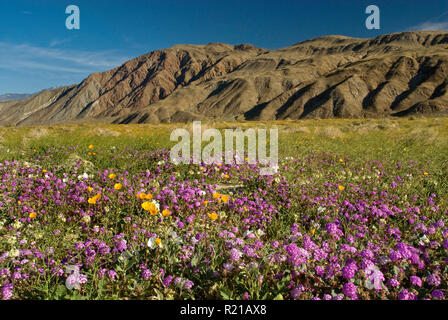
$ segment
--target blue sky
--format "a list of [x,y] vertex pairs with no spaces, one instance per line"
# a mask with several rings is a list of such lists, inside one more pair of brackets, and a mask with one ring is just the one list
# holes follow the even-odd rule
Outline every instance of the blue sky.
[[[432,0],[383,0],[311,0],[151,0],[38,0],[0,0],[0,93],[29,93],[50,87],[77,83],[93,72],[108,70],[131,58],[157,49],[166,48],[179,43],[204,44],[212,42],[221,42],[233,44],[247,43],[270,49],[284,47],[310,38],[331,34],[337,34],[358,37],[373,37],[386,33],[414,30],[448,30],[448,1]],[[365,26],[365,8],[372,3],[381,9],[381,30],[367,30]],[[65,26],[66,15],[65,8],[72,3],[80,8],[80,30],[68,30]]]

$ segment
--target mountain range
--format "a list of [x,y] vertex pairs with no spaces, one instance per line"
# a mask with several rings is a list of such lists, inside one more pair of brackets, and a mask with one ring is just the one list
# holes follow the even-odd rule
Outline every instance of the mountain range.
[[112,70],[92,74],[78,84],[44,91],[22,100],[0,102],[0,126],[41,125],[65,123],[142,123],[187,122],[194,120],[214,120],[218,121],[323,118],[349,118],[403,116],[415,114],[440,114],[448,111],[448,32],[432,31],[419,31],[389,34],[369,39],[352,38],[343,36],[326,36],[301,42],[281,49],[269,50],[246,44],[234,45],[219,43],[203,45],[178,45],[162,50],[157,50],[130,60]]
[[0,102],[12,101],[21,100],[25,99],[31,96],[31,94],[22,94],[6,93],[8,94],[4,94],[0,95]]

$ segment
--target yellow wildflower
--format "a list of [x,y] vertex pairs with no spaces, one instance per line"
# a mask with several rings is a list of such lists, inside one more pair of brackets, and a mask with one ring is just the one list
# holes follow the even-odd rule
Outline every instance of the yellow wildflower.
[[206,214],[208,215],[210,219],[214,221],[217,220],[218,216],[216,212],[214,212]]
[[145,199],[148,200],[152,200],[153,198],[152,194],[146,194]]
[[151,206],[151,202],[147,201],[143,203],[142,203],[141,207],[146,211],[149,211]]
[[158,212],[156,205],[152,202],[147,201],[142,204],[142,208],[146,211],[149,211],[151,215],[156,215]]
[[170,210],[166,209],[165,209],[162,211],[162,215],[165,217],[167,217],[171,215],[171,214]]
[[120,183],[118,183],[114,185],[114,189],[118,190],[122,189],[122,184]]
[[340,185],[339,184],[338,188],[341,192],[342,191],[346,188],[344,186]]
[[92,144],[88,146],[88,149],[92,150],[93,148],[94,150],[94,146]]
[[224,203],[227,203],[229,200],[229,196],[225,195],[221,195],[223,196],[221,198]]
[[109,175],[109,179],[112,179],[116,178],[116,174],[112,173],[110,174]]
[[29,218],[34,219],[36,218],[37,214],[35,212],[31,212],[29,215]]

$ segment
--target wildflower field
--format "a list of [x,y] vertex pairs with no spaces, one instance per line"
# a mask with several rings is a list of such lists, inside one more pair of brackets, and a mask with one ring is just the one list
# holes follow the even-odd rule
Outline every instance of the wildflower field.
[[0,129],[0,286],[2,299],[370,299],[445,299],[448,294],[448,118],[423,119],[323,120],[210,123],[215,128],[275,127],[279,129],[279,169],[277,175],[263,176],[258,174],[259,166],[250,164],[172,165],[169,156],[171,130],[186,125],[74,125]]

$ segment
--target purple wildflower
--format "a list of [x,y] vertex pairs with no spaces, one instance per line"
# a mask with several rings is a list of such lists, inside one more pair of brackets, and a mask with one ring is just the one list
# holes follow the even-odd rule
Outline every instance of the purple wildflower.
[[169,275],[165,277],[163,281],[163,285],[166,287],[170,286],[171,283],[173,279],[173,276]]
[[438,299],[443,299],[444,297],[444,295],[443,291],[437,289],[437,290],[432,291],[432,293],[431,293],[433,298]]
[[187,291],[191,290],[194,285],[194,283],[192,281],[188,280],[186,280],[183,284],[184,289],[189,290]]
[[152,276],[152,272],[148,269],[144,269],[146,270],[143,270],[142,275],[142,277],[146,280],[147,280]]
[[351,282],[345,283],[342,289],[342,292],[348,297],[353,299],[357,298],[357,287]]
[[230,260],[233,261],[237,261],[241,258],[242,254],[240,251],[235,248],[232,248],[230,252]]
[[13,291],[14,285],[11,283],[7,283],[9,284],[4,285],[2,289],[2,299],[5,300],[9,300],[13,295]]
[[422,281],[420,277],[416,276],[411,276],[410,279],[411,283],[416,286],[421,287],[422,285]]
[[436,274],[431,274],[427,277],[426,282],[431,286],[439,287],[438,286],[440,285],[441,281],[440,277]]

